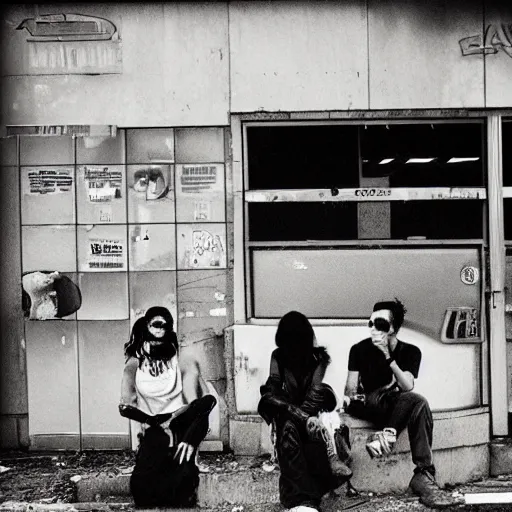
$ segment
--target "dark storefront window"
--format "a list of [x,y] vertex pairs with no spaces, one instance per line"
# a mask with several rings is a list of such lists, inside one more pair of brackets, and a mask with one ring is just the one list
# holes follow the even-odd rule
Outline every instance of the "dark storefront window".
[[[428,299],[434,302],[423,306],[435,313],[432,318],[418,318],[418,322],[426,327],[443,316],[447,301],[459,300],[452,294],[467,292],[460,280],[460,269],[469,262],[480,269],[478,245],[483,241],[485,181],[485,132],[483,122],[476,120],[472,122],[453,122],[390,124],[255,125],[246,127],[246,203],[248,247],[251,282],[250,317],[278,317],[291,307],[297,307],[314,318],[351,318],[360,316],[379,290],[392,288],[409,296],[411,283],[427,290],[438,279]],[[272,276],[279,276],[279,290],[268,286]],[[479,304],[478,286],[467,302]],[[451,283],[449,293],[444,290],[442,283]],[[321,290],[312,301],[310,291]],[[365,271],[369,279],[360,287]]]
[[[401,240],[420,237],[430,240],[443,239],[481,239],[483,235],[483,200],[458,200],[434,199],[432,188],[447,188],[484,187],[484,126],[482,122],[462,123],[444,123],[398,124],[385,125],[257,126],[247,128],[247,189],[252,190],[266,190],[301,191],[323,189],[334,196],[342,189],[372,188],[402,189],[404,200],[369,202],[355,200],[315,202],[305,201],[300,196],[294,201],[248,203],[248,239],[253,242],[273,241],[346,240],[382,239]],[[416,193],[408,189],[427,189]]]

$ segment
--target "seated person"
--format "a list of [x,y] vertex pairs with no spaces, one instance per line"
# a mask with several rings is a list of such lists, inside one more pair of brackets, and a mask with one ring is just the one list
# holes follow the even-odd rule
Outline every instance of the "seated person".
[[259,413],[269,425],[274,423],[276,428],[276,448],[280,472],[279,489],[281,505],[297,512],[317,511],[323,495],[350,479],[352,473],[347,465],[350,461],[348,450],[348,427],[340,425],[339,415],[335,413],[339,427],[335,433],[329,431],[317,416],[325,415],[336,408],[336,397],[331,387],[322,382],[330,358],[325,348],[315,346],[315,337],[313,329],[307,318],[299,312],[291,311],[283,316],[279,322],[275,338],[277,347],[271,355],[270,374],[265,384],[261,388],[261,397],[258,408]]
[[162,307],[151,307],[146,313],[145,317],[138,319],[133,327],[130,339],[125,345],[126,363],[123,376],[120,410],[121,415],[144,424],[144,431],[137,454],[135,467],[131,477],[130,486],[136,505],[144,507],[194,506],[199,478],[195,458],[199,445],[206,436],[209,426],[208,417],[217,400],[208,393],[208,389],[200,374],[197,362],[191,358],[179,357],[179,348],[176,334],[173,330],[173,318],[169,311]]
[[457,504],[451,495],[441,490],[435,481],[435,468],[432,455],[433,419],[429,404],[423,396],[413,392],[414,381],[418,376],[422,353],[416,346],[397,339],[397,334],[403,322],[406,311],[405,306],[397,298],[395,301],[377,302],[374,306],[369,322],[370,336],[352,346],[349,354],[347,382],[345,388],[345,411],[351,415],[373,422],[381,430],[369,437],[366,447],[371,457],[384,457],[392,452],[397,437],[407,426],[409,435],[412,459],[416,467],[409,485],[411,490],[420,497],[420,502],[428,506],[441,508]]

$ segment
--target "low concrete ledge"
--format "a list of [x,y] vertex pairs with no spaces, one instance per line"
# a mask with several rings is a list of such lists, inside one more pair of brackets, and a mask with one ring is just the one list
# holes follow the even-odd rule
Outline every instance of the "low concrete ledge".
[[[198,507],[212,507],[227,503],[232,504],[256,504],[279,501],[278,488],[279,471],[268,473],[261,470],[251,470],[236,472],[204,474],[200,474],[200,481],[198,491]],[[129,487],[130,475],[111,476],[105,475],[91,477],[85,477],[76,483],[78,502],[96,502],[116,500],[124,502],[132,501]]]
[[[489,407],[479,407],[470,409],[434,412],[434,435],[433,448],[438,480],[440,484],[453,484],[470,482],[489,475]],[[407,489],[414,467],[411,457],[407,430],[400,435],[392,455],[380,460],[370,459],[365,447],[368,435],[375,431],[375,427],[370,423],[342,413],[342,421],[350,426],[353,461],[352,467],[354,474],[352,481],[357,489],[375,492],[401,492]],[[239,415],[230,417],[230,444],[236,455],[261,455],[272,451],[268,427],[258,415]],[[509,461],[512,467],[512,448]]]

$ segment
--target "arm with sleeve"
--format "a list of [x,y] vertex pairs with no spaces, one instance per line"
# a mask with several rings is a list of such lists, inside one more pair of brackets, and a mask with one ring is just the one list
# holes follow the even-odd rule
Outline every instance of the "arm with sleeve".
[[399,357],[399,361],[394,359],[389,366],[394,375],[399,386],[404,391],[411,391],[414,387],[414,382],[418,375],[422,355],[420,349],[412,345],[407,345],[402,350],[401,355],[404,357]]

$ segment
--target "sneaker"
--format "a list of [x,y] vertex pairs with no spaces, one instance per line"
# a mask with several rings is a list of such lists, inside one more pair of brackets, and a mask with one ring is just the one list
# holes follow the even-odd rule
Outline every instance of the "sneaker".
[[409,484],[409,488],[412,492],[420,497],[419,502],[431,508],[445,508],[461,504],[464,502],[459,498],[455,497],[440,488],[435,479],[434,475],[427,470],[421,470],[414,475]]
[[317,440],[322,440],[325,444],[330,468],[332,473],[339,485],[352,477],[352,472],[349,467],[340,460],[336,452],[334,441],[329,434],[328,429],[322,424],[318,418],[314,417],[310,417],[307,421],[306,426],[310,439]]
[[384,428],[383,430],[370,435],[367,441],[366,448],[371,458],[379,458],[390,454],[393,449],[396,442],[396,430],[393,428]]

